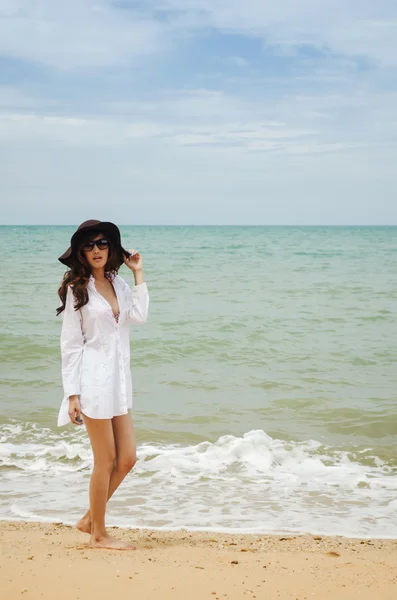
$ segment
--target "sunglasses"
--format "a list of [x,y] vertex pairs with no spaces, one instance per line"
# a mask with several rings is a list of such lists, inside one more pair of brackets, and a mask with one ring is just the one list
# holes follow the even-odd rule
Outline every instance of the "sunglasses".
[[87,252],[88,252],[92,251],[95,245],[96,245],[99,250],[104,250],[108,248],[109,247],[109,243],[107,239],[105,238],[101,238],[101,239],[88,242],[83,245],[83,250]]

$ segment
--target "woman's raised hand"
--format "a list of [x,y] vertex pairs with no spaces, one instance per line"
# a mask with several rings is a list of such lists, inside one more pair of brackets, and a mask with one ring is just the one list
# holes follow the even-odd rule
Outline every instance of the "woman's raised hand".
[[142,270],[143,266],[142,264],[142,260],[141,256],[139,252],[134,250],[129,251],[131,255],[128,259],[125,254],[124,257],[124,263],[131,271],[135,273],[136,272]]

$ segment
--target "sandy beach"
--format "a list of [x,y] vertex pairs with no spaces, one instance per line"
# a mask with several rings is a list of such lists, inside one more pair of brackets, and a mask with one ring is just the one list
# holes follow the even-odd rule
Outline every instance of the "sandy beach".
[[348,539],[343,537],[240,535],[190,532],[185,530],[174,532],[111,528],[112,533],[135,543],[136,551],[122,552],[89,549],[87,545],[87,536],[66,525],[20,522],[0,522],[1,542],[0,577],[3,599],[10,600],[23,597],[34,599],[80,600],[117,598],[202,600],[206,598],[237,600],[244,598],[307,600],[311,599],[366,600],[395,600],[397,585],[397,541]]

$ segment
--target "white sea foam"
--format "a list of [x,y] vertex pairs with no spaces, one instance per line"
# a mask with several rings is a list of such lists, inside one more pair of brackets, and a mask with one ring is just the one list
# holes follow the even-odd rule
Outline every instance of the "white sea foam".
[[[138,463],[110,504],[110,522],[120,526],[203,529],[209,530],[271,533],[290,532],[304,532],[372,537],[397,537],[397,479],[395,470],[367,451],[363,462],[361,452],[355,455],[327,447],[314,440],[298,443],[273,439],[261,430],[252,430],[240,437],[230,435],[221,437],[215,443],[205,442],[190,446],[174,444],[162,445],[143,443],[138,448]],[[92,463],[92,455],[88,440],[82,430],[57,435],[41,427],[14,424],[0,426],[0,476],[1,482],[0,519],[61,520],[72,523],[86,507],[88,481]]]

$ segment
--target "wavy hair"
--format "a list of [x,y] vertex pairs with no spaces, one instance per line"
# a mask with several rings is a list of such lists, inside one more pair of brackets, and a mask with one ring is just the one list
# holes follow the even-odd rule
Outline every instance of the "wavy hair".
[[[99,235],[103,235],[102,232],[91,231],[90,234],[83,237],[80,241],[76,251],[72,253],[73,263],[70,269],[65,272],[60,286],[58,290],[58,294],[61,301],[61,306],[57,308],[56,313],[57,316],[62,313],[65,309],[68,286],[73,286],[72,289],[75,300],[74,305],[75,311],[79,310],[88,303],[89,298],[88,293],[88,284],[91,274],[91,269],[85,257],[83,249],[84,244],[93,239]],[[117,266],[115,249],[113,241],[107,234],[105,238],[109,241],[108,252],[108,260],[105,266],[105,276],[111,279],[117,274],[119,267]]]

